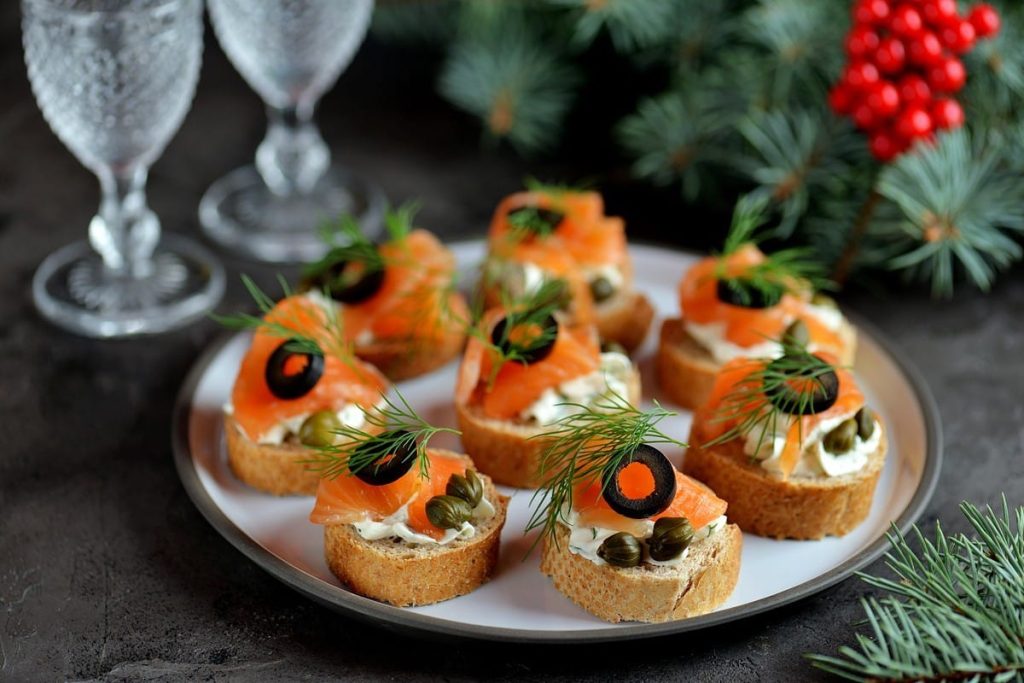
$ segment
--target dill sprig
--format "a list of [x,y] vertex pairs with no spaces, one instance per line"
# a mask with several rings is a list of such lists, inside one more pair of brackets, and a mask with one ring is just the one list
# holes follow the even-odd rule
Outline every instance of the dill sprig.
[[[285,314],[279,311],[274,314],[273,319],[268,319],[267,315],[275,308],[276,302],[258,286],[252,278],[243,274],[240,279],[260,311],[260,316],[242,312],[226,315],[211,314],[212,318],[220,325],[233,330],[253,330],[289,341],[289,350],[299,353],[322,354],[327,353],[348,364],[352,359],[351,345],[346,338],[343,319],[325,292],[320,298],[308,298],[309,306],[320,308],[323,314],[323,328],[321,334],[311,334],[308,330],[308,320],[304,321],[292,314]],[[278,281],[285,299],[293,294],[285,278],[279,275]]]
[[715,272],[715,278],[724,281],[742,304],[749,305],[752,298],[749,290],[754,289],[772,299],[777,299],[782,293],[805,286],[814,290],[833,289],[835,285],[827,279],[825,266],[815,257],[814,250],[806,247],[793,247],[766,254],[764,260],[750,266],[740,275],[730,276],[726,275],[726,256],[733,254],[747,243],[759,244],[766,236],[758,231],[767,223],[769,215],[769,200],[759,195],[747,194],[737,202],[730,227]]
[[439,433],[462,434],[457,429],[433,426],[422,418],[399,391],[395,390],[396,400],[382,393],[382,404],[368,408],[360,406],[365,418],[364,429],[345,425],[331,431],[342,440],[337,444],[315,448],[315,456],[305,461],[324,478],[332,479],[343,474],[351,475],[374,465],[378,460],[397,453],[409,452],[416,461],[421,478],[428,479],[430,464],[427,449],[430,440]]
[[[748,375],[734,385],[724,397],[710,420],[717,423],[732,423],[732,428],[701,445],[709,447],[757,433],[758,440],[754,453],[759,454],[771,435],[778,433],[780,423],[787,423],[792,417],[807,414],[815,401],[826,389],[823,378],[836,370],[834,366],[808,351],[806,347],[787,334],[780,342],[784,354],[776,360],[750,360],[752,365],[758,365]],[[798,420],[800,439],[802,444],[802,420]]]
[[543,538],[557,539],[555,532],[559,523],[567,521],[567,513],[572,510],[574,491],[577,485],[589,481],[600,481],[602,494],[616,468],[641,445],[672,444],[682,447],[687,445],[661,432],[656,426],[665,418],[676,414],[664,409],[656,401],[653,408],[645,411],[633,406],[623,397],[613,392],[588,405],[567,403],[580,411],[557,420],[552,429],[534,437],[544,439],[547,444],[541,455],[537,475],[542,484],[531,497],[532,513],[525,532],[541,529],[530,550]]

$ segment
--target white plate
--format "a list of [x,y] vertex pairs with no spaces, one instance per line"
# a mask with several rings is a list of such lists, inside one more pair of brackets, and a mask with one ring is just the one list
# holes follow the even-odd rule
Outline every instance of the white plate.
[[[929,499],[938,476],[941,455],[940,432],[933,400],[914,371],[881,341],[877,333],[859,323],[859,342],[855,368],[869,401],[888,426],[890,441],[889,452],[868,519],[848,536],[811,542],[776,541],[745,534],[739,583],[729,600],[714,613],[668,624],[607,624],[583,611],[561,595],[538,569],[538,552],[523,561],[530,541],[521,534],[529,512],[530,491],[505,489],[513,496],[502,538],[501,560],[493,580],[473,593],[435,605],[401,610],[348,592],[327,569],[322,550],[322,529],[308,522],[312,498],[276,498],[250,488],[235,479],[227,466],[221,412],[250,339],[245,332],[226,337],[207,351],[192,370],[179,395],[173,434],[177,468],[190,497],[215,528],[252,560],[291,587],[338,610],[396,627],[495,640],[562,642],[631,639],[705,627],[757,613],[802,598],[841,580],[885,552],[885,533],[894,524],[905,530],[918,516]],[[645,400],[660,398],[651,367],[661,316],[677,315],[676,283],[697,256],[661,248],[632,246],[637,288],[647,293],[659,314],[638,357],[643,373]],[[458,361],[427,376],[399,384],[402,392],[429,422],[456,425],[451,399]],[[467,275],[473,273],[484,252],[481,241],[455,244],[452,248]],[[683,411],[663,423],[666,433],[686,441],[691,415]],[[682,450],[667,451],[678,465]],[[458,445],[438,438],[434,445]]]

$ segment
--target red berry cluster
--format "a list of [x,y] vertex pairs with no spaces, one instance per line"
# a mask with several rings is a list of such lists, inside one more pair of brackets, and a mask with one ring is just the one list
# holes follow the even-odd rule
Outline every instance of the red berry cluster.
[[977,39],[994,36],[1000,28],[1000,18],[995,8],[986,3],[975,5],[966,16],[959,14],[956,0],[856,0],[853,6],[853,27],[845,38],[848,63],[843,75],[829,94],[829,104],[837,115],[849,115],[857,126],[868,134],[871,152],[880,161],[887,162],[905,151],[918,139],[932,139],[937,130],[958,128],[964,121],[964,111],[953,96],[966,82],[966,70],[959,56],[972,49]]

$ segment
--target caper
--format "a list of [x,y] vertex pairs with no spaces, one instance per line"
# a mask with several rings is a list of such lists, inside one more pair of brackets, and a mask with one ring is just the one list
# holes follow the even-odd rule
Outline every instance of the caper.
[[620,567],[634,567],[640,564],[642,556],[641,545],[637,538],[626,532],[621,532],[611,535],[603,541],[597,552],[598,556],[610,565]]
[[787,327],[782,336],[782,343],[788,346],[795,346],[806,347],[810,341],[810,334],[807,325],[800,319],[796,319]]
[[689,521],[682,517],[663,517],[655,521],[652,536],[647,540],[648,550],[651,558],[658,561],[665,561],[673,559],[682,554],[690,544],[693,538],[694,531]]
[[858,428],[857,421],[851,417],[840,424],[826,435],[823,441],[824,446],[827,451],[834,454],[842,454],[851,450],[854,446],[857,435]]
[[615,289],[612,283],[606,278],[602,276],[597,278],[590,283],[590,289],[594,301],[600,303],[612,297],[615,293]]
[[837,302],[831,297],[819,292],[817,292],[812,295],[811,302],[812,305],[831,308],[838,308]]
[[426,504],[425,508],[428,519],[435,526],[442,529],[460,529],[463,523],[468,521],[472,514],[472,509],[469,504],[461,498],[450,495],[433,496]]
[[456,474],[451,475],[446,486],[446,494],[464,500],[469,504],[471,508],[475,508],[481,501],[483,494],[483,487],[479,478],[473,470],[467,469],[464,476]]
[[342,428],[342,423],[334,412],[327,410],[322,410],[312,414],[301,424],[299,431],[299,437],[302,444],[312,447],[324,447],[333,445],[338,431]]
[[859,410],[855,416],[857,424],[857,435],[864,441],[868,440],[873,434],[875,426],[875,418],[872,410],[869,407],[865,406]]
[[624,355],[628,355],[628,352],[625,347],[618,343],[613,341],[607,341],[601,343],[600,349],[602,353],[618,353]]

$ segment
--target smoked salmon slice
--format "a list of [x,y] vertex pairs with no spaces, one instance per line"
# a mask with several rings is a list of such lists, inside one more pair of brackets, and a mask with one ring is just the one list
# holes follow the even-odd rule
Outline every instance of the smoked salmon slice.
[[357,522],[367,518],[379,521],[393,514],[404,505],[408,504],[408,527],[415,532],[439,539],[444,535],[444,530],[433,525],[426,516],[426,504],[432,497],[444,494],[448,481],[452,474],[465,475],[467,465],[465,459],[446,456],[429,449],[427,453],[430,463],[428,480],[421,479],[419,468],[415,465],[398,480],[383,486],[369,485],[351,474],[342,474],[332,479],[320,479],[314,508],[310,515],[310,521],[315,524],[343,524]]
[[232,390],[231,399],[234,417],[249,439],[255,441],[272,428],[287,419],[327,409],[338,411],[351,402],[368,409],[377,403],[388,386],[387,380],[372,366],[353,357],[342,359],[331,353],[339,340],[330,338],[328,315],[319,303],[305,296],[291,296],[282,300],[265,316],[266,320],[320,341],[321,348],[325,349],[323,373],[316,385],[306,394],[296,399],[280,399],[271,392],[265,381],[266,364],[271,355],[287,339],[261,330],[256,331],[251,345],[243,359]]
[[[656,520],[662,517],[685,517],[694,529],[698,530],[726,513],[727,503],[714,494],[710,488],[676,470],[677,491],[672,503],[662,512],[649,519]],[[620,515],[610,508],[601,494],[601,480],[592,480],[579,485],[574,489],[573,506],[578,515],[578,526],[602,528],[625,531],[641,537],[644,532],[645,520],[637,520]],[[631,474],[628,466],[619,475],[620,486],[626,492],[631,485],[627,478]],[[648,472],[640,471],[636,476],[650,476]]]
[[[513,361],[504,362],[496,374],[491,371],[498,359],[495,351],[487,346],[478,338],[470,338],[459,372],[456,389],[456,400],[465,404],[477,399],[486,417],[506,420],[514,418],[531,405],[547,390],[555,388],[565,382],[597,371],[600,365],[600,347],[591,329],[583,327],[568,327],[559,322],[557,337],[550,353],[545,359],[529,364]],[[501,310],[492,310],[484,319],[481,328],[489,332],[504,314]]]

